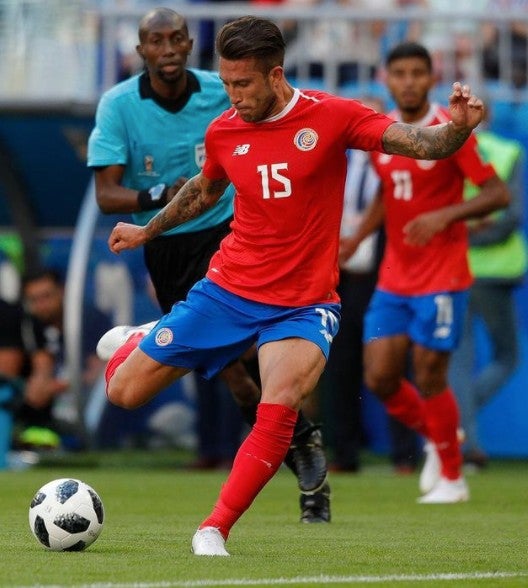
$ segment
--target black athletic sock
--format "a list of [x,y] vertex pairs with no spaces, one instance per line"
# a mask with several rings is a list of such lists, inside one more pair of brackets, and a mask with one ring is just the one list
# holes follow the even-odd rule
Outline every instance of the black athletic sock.
[[297,421],[294,429],[294,433],[292,441],[294,444],[296,441],[304,441],[304,438],[310,434],[316,427],[304,414],[301,409],[300,411],[299,409]]

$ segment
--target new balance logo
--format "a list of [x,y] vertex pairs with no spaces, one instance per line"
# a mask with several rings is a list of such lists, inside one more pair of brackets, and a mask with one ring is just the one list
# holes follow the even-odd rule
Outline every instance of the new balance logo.
[[250,144],[242,144],[236,146],[233,152],[233,155],[243,155],[247,154],[250,148]]

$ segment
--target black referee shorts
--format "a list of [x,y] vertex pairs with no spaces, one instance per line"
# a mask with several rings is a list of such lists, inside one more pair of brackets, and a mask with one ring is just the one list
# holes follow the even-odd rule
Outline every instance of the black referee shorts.
[[206,274],[211,257],[219,248],[220,241],[230,232],[231,218],[218,225],[201,231],[162,236],[144,244],[144,260],[153,283],[157,299],[163,312],[168,313],[175,302],[185,299],[191,287]]

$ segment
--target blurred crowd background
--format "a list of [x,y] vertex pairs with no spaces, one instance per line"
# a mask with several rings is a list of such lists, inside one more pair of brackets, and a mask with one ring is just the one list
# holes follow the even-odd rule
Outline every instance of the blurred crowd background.
[[[159,317],[140,252],[128,252],[117,258],[108,251],[106,241],[111,226],[119,219],[114,215],[104,218],[97,210],[90,173],[86,166],[86,141],[94,123],[95,106],[103,90],[137,72],[143,67],[136,53],[137,22],[148,9],[163,3],[126,0],[0,0],[0,275],[0,298],[13,302],[21,297],[21,275],[42,265],[55,268],[64,277],[64,353],[62,369],[69,387],[61,413],[82,438],[81,448],[108,448],[153,445],[195,447],[195,394],[192,378],[184,379],[147,408],[132,415],[119,411],[109,414],[100,377],[87,388],[83,381],[83,308],[89,303],[105,314],[113,324],[139,324]],[[216,30],[231,18],[250,13],[266,16],[279,23],[288,42],[286,72],[295,86],[322,88],[348,97],[378,97],[391,106],[383,84],[383,57],[395,43],[408,39],[421,42],[433,53],[438,82],[433,97],[445,103],[453,80],[465,81],[490,104],[491,128],[528,146],[528,0],[249,0],[237,3],[194,1],[165,3],[187,17],[196,44],[189,62],[192,67],[216,68],[213,44]],[[515,291],[520,321],[522,361],[518,371],[479,416],[483,442],[489,456],[528,458],[528,403],[525,396],[528,377],[528,290],[524,284]],[[365,446],[378,453],[388,452],[389,442],[385,412],[368,393],[363,396]],[[315,419],[324,422],[331,446],[331,423],[325,415],[324,385],[310,408]],[[489,351],[482,336],[479,353],[483,359]]]

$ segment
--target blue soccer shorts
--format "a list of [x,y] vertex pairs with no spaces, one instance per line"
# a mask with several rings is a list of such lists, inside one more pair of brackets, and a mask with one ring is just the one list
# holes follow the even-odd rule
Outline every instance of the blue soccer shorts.
[[418,296],[400,296],[376,289],[372,297],[365,316],[363,340],[367,343],[375,339],[403,334],[407,335],[412,341],[426,348],[441,351],[453,351],[457,346],[461,335],[468,299],[468,291],[444,292]]
[[194,370],[206,378],[211,378],[223,369],[227,364],[241,356],[255,342],[258,347],[266,343],[293,337],[309,340],[318,345],[327,359],[331,342],[338,330],[340,317],[340,304],[321,304],[299,307],[285,307],[254,302],[231,293],[204,277],[191,289],[186,300],[175,304],[169,313],[163,316],[156,326],[140,343],[140,349],[154,360],[162,364]]

